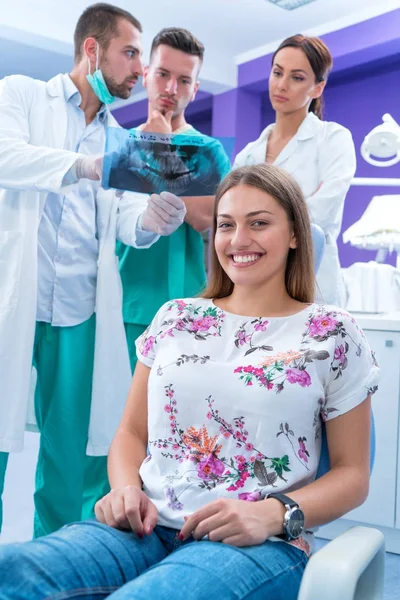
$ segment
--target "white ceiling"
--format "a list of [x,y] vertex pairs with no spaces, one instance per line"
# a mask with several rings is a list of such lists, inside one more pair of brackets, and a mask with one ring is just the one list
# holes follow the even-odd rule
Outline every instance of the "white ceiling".
[[[164,26],[179,26],[188,28],[205,44],[206,50],[204,65],[201,75],[201,90],[217,93],[234,86],[236,81],[236,65],[271,51],[286,36],[299,32],[320,35],[367,19],[400,7],[400,0],[315,0],[309,4],[292,11],[287,11],[265,0],[202,0],[198,2],[191,0],[149,0],[135,3],[130,0],[113,0],[115,4],[132,12],[142,23],[144,30],[144,55],[147,59],[152,38]],[[74,27],[81,12],[92,3],[85,0],[70,0],[63,2],[56,0],[3,0],[0,15],[0,77],[17,72],[47,79],[59,71],[67,70],[72,62],[72,42]],[[139,88],[135,90],[135,99],[140,99],[144,91]]]

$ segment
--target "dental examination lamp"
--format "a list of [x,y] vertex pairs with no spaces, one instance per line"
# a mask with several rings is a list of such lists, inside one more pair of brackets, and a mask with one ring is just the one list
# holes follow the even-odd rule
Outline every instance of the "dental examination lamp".
[[[383,123],[374,128],[365,138],[361,146],[361,153],[363,158],[371,165],[379,167],[389,167],[396,164],[400,161],[400,127],[390,114],[385,113],[382,118]],[[376,160],[377,157],[382,160]]]

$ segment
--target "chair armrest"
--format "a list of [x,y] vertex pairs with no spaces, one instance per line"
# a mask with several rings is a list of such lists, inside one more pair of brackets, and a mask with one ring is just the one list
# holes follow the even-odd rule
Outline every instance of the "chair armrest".
[[311,557],[306,567],[301,583],[298,600],[381,600],[383,596],[385,554],[385,543],[383,534],[375,529],[360,526],[356,526],[348,530],[330,542]]

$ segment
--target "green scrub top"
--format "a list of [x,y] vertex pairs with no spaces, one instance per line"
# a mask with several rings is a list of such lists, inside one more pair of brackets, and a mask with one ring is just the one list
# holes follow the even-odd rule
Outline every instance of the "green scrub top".
[[[204,255],[204,245],[201,233],[197,232],[188,223],[183,223],[174,233],[169,236],[162,237],[148,249],[136,249],[117,242],[116,252],[119,259],[119,266],[123,289],[123,315],[125,323],[148,326],[160,307],[169,300],[177,298],[192,297],[198,294],[206,284],[206,275]],[[216,140],[215,148],[216,158],[221,170],[221,179],[230,171],[230,164],[221,144]],[[190,133],[198,132],[191,127]]]
[[204,247],[201,235],[185,222],[179,229],[169,236],[161,238],[149,248],[141,250],[126,246],[117,241],[117,254],[119,258],[119,265],[123,288],[123,315],[125,323],[144,325],[149,325],[159,308],[170,299],[177,298],[192,297],[198,294],[206,284],[206,275],[204,261]]

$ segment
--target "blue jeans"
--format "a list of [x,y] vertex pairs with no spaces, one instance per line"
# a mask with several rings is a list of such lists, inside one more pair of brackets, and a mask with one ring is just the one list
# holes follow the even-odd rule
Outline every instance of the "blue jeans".
[[0,600],[100,600],[104,598],[111,600],[177,600],[217,598],[221,600],[296,600],[302,575],[308,559],[304,552],[283,542],[267,541],[262,545],[240,548],[214,542],[189,540],[180,543],[177,530],[158,526],[150,536],[139,539],[133,532],[119,531],[92,520],[66,526],[54,534],[26,543],[0,546]]

